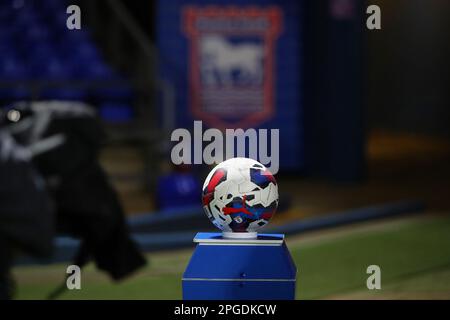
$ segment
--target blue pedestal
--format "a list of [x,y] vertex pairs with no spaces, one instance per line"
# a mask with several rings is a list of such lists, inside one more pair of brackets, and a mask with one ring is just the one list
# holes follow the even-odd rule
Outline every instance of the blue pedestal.
[[183,275],[183,299],[190,300],[290,300],[295,298],[296,274],[296,267],[284,242],[284,235],[276,234],[259,234],[257,239],[223,239],[221,233],[198,233],[193,241],[198,244]]

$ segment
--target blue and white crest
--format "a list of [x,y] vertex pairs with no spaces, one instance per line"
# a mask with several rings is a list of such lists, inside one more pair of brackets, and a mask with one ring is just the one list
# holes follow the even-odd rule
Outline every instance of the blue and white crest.
[[244,127],[255,126],[269,118],[273,114],[275,92],[274,81],[275,73],[274,62],[276,40],[280,32],[282,15],[280,10],[276,7],[263,8],[251,7],[187,7],[184,11],[184,28],[190,43],[189,58],[189,82],[190,106],[193,114],[211,126],[220,128],[231,127]]

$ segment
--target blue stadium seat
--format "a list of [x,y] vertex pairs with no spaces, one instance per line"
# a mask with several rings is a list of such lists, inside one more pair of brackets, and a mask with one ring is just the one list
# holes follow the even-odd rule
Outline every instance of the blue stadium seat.
[[93,43],[86,41],[79,41],[78,45],[72,47],[70,52],[66,52],[68,55],[81,60],[84,60],[99,61],[101,58],[100,54],[97,48]]
[[92,80],[105,80],[105,81],[117,79],[117,76],[113,70],[109,66],[102,62],[98,61],[88,61],[90,62],[76,66],[77,72],[78,75],[85,79]]
[[33,78],[37,79],[58,80],[68,80],[72,78],[72,71],[70,65],[66,63],[62,60],[55,56],[52,56],[45,60],[38,61],[38,60],[31,61],[31,65],[30,66],[32,69]]
[[66,9],[69,4],[69,2],[65,0],[49,0],[41,1],[43,0],[38,0],[40,5],[38,6],[42,12],[43,13],[45,14],[50,12],[54,13],[55,12],[64,11],[64,14]]
[[27,70],[21,61],[11,56],[4,55],[0,60],[0,79],[9,80],[23,80],[28,78]]
[[22,52],[24,56],[26,56],[28,61],[32,63],[34,62],[39,63],[45,63],[45,61],[49,59],[54,56],[55,56],[56,52],[56,50],[53,46],[48,43],[41,43],[34,45],[32,50],[29,48],[25,46],[22,47]]
[[38,99],[47,100],[55,100],[76,101],[87,101],[88,97],[88,93],[84,89],[78,88],[67,88],[47,88],[42,91]]
[[1,59],[5,59],[7,57],[15,57],[16,55],[16,49],[12,43],[7,41],[5,41],[0,38],[0,53],[1,51],[0,57]]
[[[25,81],[30,80],[55,81],[77,80],[98,81],[110,81],[121,80],[120,75],[106,62],[92,38],[89,31],[85,26],[80,30],[68,30],[66,26],[67,13],[66,9],[70,2],[65,0],[0,0],[0,81]],[[133,115],[131,104],[133,93],[129,86],[115,86],[110,88],[95,89],[88,92],[84,89],[74,88],[48,88],[44,90],[39,98],[46,99],[78,100],[85,101],[90,97],[98,103],[104,118],[113,121],[122,121],[131,119]],[[30,95],[29,89],[15,85],[0,88],[0,100],[4,101],[28,99]]]
[[38,24],[34,25],[30,25],[24,30],[23,31],[21,35],[25,38],[24,40],[28,41],[34,44],[42,43],[43,42],[47,42],[51,40],[51,35],[50,30],[41,24]]
[[100,104],[99,110],[100,118],[107,122],[116,123],[128,122],[133,119],[133,115],[134,116],[132,107],[129,104],[117,102],[104,102]]

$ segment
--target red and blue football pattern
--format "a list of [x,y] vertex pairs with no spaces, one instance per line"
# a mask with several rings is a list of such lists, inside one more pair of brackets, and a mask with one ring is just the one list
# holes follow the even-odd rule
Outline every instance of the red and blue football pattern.
[[273,175],[261,164],[254,160],[245,158],[233,158],[221,163],[211,171],[206,180],[203,189],[202,200],[205,213],[215,226],[224,231],[229,232],[254,232],[266,225],[276,211],[278,204],[278,189],[276,181]]

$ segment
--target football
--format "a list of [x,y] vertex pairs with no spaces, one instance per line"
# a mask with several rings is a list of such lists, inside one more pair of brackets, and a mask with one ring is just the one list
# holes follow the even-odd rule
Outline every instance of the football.
[[267,224],[274,214],[278,205],[278,188],[277,183],[274,177],[264,165],[252,159],[244,158],[232,158],[217,165],[208,175],[203,185],[202,200],[204,211],[213,224],[223,231],[224,237],[236,238],[245,237],[251,238],[256,236],[258,230]]

